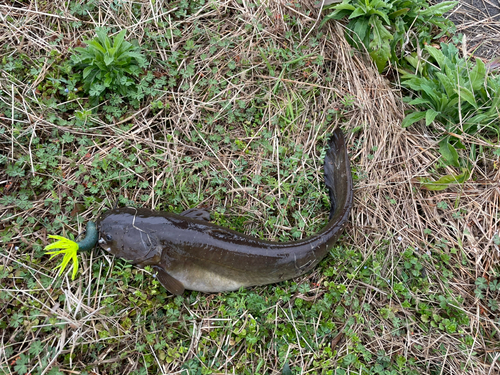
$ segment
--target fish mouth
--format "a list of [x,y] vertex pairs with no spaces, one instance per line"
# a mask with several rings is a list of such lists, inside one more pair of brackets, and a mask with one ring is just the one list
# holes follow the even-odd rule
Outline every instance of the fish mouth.
[[101,237],[100,239],[99,237],[98,243],[100,247],[108,252],[111,252],[111,248],[110,247],[107,243],[105,239]]

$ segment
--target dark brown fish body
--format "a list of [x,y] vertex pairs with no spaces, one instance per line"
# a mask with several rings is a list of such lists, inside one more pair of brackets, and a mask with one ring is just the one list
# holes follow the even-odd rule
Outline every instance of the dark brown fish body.
[[274,283],[301,275],[314,267],[323,259],[339,236],[348,218],[352,204],[352,178],[345,143],[341,131],[337,130],[332,136],[325,160],[325,176],[326,184],[329,189],[332,207],[329,222],[320,232],[303,240],[281,243],[261,240],[208,222],[206,212],[202,210],[192,209],[180,215],[141,208],[120,208],[107,211],[99,218],[98,223],[101,238],[99,242],[102,248],[139,266],[151,265],[158,273],[158,278],[171,293],[180,294],[186,289],[208,292],[217,292],[235,290],[244,287]]

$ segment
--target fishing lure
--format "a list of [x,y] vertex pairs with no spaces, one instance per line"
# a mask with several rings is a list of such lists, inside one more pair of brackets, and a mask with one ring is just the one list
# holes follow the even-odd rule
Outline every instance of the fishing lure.
[[86,227],[86,235],[84,239],[79,242],[76,242],[61,236],[55,235],[50,235],[47,237],[59,240],[45,247],[44,250],[61,249],[57,251],[46,252],[47,255],[51,255],[51,259],[61,254],[65,254],[62,261],[56,268],[60,268],[59,275],[63,273],[70,261],[73,261],[73,265],[72,280],[74,280],[77,273],[79,264],[77,256],[77,252],[81,250],[85,251],[93,248],[97,242],[98,238],[98,231],[94,222],[89,222]]

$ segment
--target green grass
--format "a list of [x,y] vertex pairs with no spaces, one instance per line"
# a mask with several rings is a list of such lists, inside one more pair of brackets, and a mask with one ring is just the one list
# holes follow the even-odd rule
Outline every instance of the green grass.
[[[157,372],[157,358],[170,366],[188,369],[190,373],[208,374],[226,366],[227,356],[236,355],[230,366],[239,374],[267,374],[271,360],[279,367],[298,357],[308,364],[311,371],[328,374],[334,373],[334,369],[367,373],[384,373],[417,374],[420,362],[426,357],[421,347],[421,357],[411,358],[374,349],[372,340],[378,335],[394,345],[408,334],[438,336],[442,334],[455,334],[462,352],[467,353],[474,339],[464,333],[469,323],[467,315],[461,308],[463,301],[455,297],[447,285],[449,278],[426,275],[424,269],[440,263],[439,254],[425,255],[408,248],[401,260],[393,264],[388,263],[386,247],[382,245],[370,258],[364,260],[360,253],[340,246],[333,249],[330,257],[321,264],[318,271],[298,282],[288,281],[275,286],[214,295],[192,292],[180,297],[169,297],[157,281],[122,261],[103,272],[102,264],[94,263],[91,272],[95,282],[85,287],[86,304],[99,306],[98,319],[95,328],[101,341],[80,342],[76,351],[59,356],[59,364],[64,367],[72,361],[99,362],[98,354],[109,347],[122,359],[129,356],[149,369],[145,373]],[[39,288],[30,289],[31,305],[6,310],[10,321],[2,320],[3,328],[9,331],[21,327],[32,332],[40,331],[37,338],[55,336],[74,319],[80,322],[90,319],[91,311],[81,311],[69,321],[55,315],[42,317],[43,302],[48,297],[47,292]],[[19,348],[30,348],[16,363],[25,361],[27,368],[40,370],[37,354],[30,353],[37,347],[46,355],[55,355],[57,348],[39,339],[29,341],[29,345],[6,345],[6,355],[9,359]],[[53,280],[26,273],[14,279],[11,290],[32,285],[49,286]],[[128,362],[120,360],[113,364],[99,366],[109,373],[124,373]],[[348,353],[340,354],[332,340],[340,334],[349,344]],[[69,303],[56,282],[49,297],[63,303]],[[10,301],[14,293],[3,291],[2,300]],[[196,356],[189,355],[196,339]],[[292,373],[300,373],[300,366],[292,366]],[[101,296],[102,282],[106,284],[106,294]],[[444,354],[438,351],[434,355]]]

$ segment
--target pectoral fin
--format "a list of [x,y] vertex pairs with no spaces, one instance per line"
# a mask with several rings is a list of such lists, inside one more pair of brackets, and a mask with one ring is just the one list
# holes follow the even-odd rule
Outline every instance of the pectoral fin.
[[210,221],[210,214],[207,210],[199,208],[191,208],[181,213],[180,215],[194,219],[199,220]]
[[161,284],[170,292],[175,295],[182,295],[185,289],[182,283],[167,273],[162,267],[158,266],[151,267],[157,272],[157,277]]

